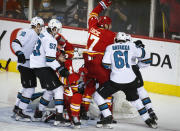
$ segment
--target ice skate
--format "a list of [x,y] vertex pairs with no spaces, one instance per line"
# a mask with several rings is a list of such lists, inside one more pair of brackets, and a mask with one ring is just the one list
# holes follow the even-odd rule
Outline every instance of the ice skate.
[[111,115],[109,116],[108,116],[104,118],[103,118],[99,121],[97,122],[96,127],[99,128],[103,128],[112,129],[111,122],[112,124],[112,118],[113,120],[112,115]]
[[152,128],[156,129],[157,127],[157,123],[153,120],[149,118],[150,119],[148,119],[144,122],[151,128]]
[[46,123],[52,120],[55,120],[56,113],[52,111],[46,111],[43,116],[43,121]]
[[159,120],[158,119],[156,115],[152,109],[151,107],[149,110],[148,108],[148,111],[150,118],[154,120],[155,121]]
[[28,122],[31,121],[31,116],[27,115],[23,113],[22,109],[18,109],[15,119],[17,120],[15,121],[24,121]]
[[13,116],[12,114],[11,118],[15,118],[17,113],[19,109],[19,107],[15,105],[13,109]]
[[75,129],[80,129],[81,127],[81,123],[78,117],[72,117],[72,121]]
[[62,127],[66,126],[70,126],[70,123],[67,123],[64,118],[63,115],[63,113],[56,113],[55,116],[54,126],[62,126]]
[[36,109],[34,114],[34,118],[33,121],[42,121],[43,112],[41,111],[37,108]]

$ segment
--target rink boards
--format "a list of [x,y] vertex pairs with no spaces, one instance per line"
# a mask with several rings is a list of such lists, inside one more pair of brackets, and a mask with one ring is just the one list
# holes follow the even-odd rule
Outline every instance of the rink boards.
[[[170,41],[166,40],[166,41],[158,39],[152,39],[139,36],[133,36],[133,40],[141,39],[145,45],[145,47],[147,51],[152,58],[152,62],[151,66],[145,69],[141,69],[142,74],[145,82],[145,87],[148,91],[156,93],[171,95],[180,97],[180,44],[176,41]],[[13,39],[15,39],[16,35],[20,28],[29,28],[29,23],[26,21],[18,21],[16,20],[2,19],[0,17],[0,63],[4,66],[6,62],[10,57],[12,61],[9,66],[8,70],[11,72],[18,72],[16,68],[17,63],[16,62],[17,58],[16,57],[12,52],[10,44]],[[82,29],[69,27],[63,27],[62,33],[65,38],[70,42],[82,46],[86,45],[87,36],[88,34],[86,29]]]

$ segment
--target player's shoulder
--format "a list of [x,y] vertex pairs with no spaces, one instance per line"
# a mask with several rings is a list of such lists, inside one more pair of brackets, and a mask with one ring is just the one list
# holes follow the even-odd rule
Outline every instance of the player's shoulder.
[[102,32],[103,37],[109,39],[114,39],[116,35],[116,33],[110,30],[103,29]]
[[112,50],[114,45],[116,44],[111,44],[107,46],[106,49],[108,51]]
[[23,28],[25,29],[21,29],[19,32],[19,35],[24,37],[27,36],[25,37],[29,36],[28,37],[32,35],[37,35],[37,33],[33,30],[35,29],[27,28]]
[[46,31],[42,32],[39,36],[39,37],[43,42],[48,43],[57,43],[56,39],[50,34]]
[[125,44],[130,46],[132,48],[136,48],[136,46],[134,42],[126,42]]
[[26,39],[31,37],[32,35],[32,33],[30,29],[28,29],[24,28],[26,29],[22,29],[18,32],[17,37],[17,39]]
[[111,35],[115,35],[116,33],[110,30],[104,29],[102,29],[102,32],[106,32],[104,33]]

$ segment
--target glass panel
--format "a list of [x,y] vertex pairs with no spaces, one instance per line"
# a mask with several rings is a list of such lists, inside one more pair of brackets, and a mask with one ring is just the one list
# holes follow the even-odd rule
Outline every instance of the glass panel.
[[[149,36],[150,11],[151,0],[113,0],[113,4],[105,11],[103,11],[101,15],[107,15],[111,17],[112,21],[112,31],[116,32],[120,31],[132,34],[147,36]],[[67,26],[71,26],[85,28],[87,27],[87,18],[88,0],[33,0],[33,16],[39,16],[43,18],[46,23],[52,18],[56,18],[61,21],[63,25]],[[179,16],[180,8],[180,0],[156,0],[155,23],[155,28],[154,37],[155,37],[180,40],[180,14]],[[16,19],[28,20],[28,16],[29,0],[6,0],[6,10],[4,15],[3,12],[3,0],[0,0],[0,16]],[[95,0],[94,5],[95,7],[100,0]]]
[[34,5],[35,15],[39,16],[43,18],[45,22],[47,22],[52,18],[56,18],[61,21],[63,25],[70,26],[72,26],[86,28],[87,22],[87,14],[88,0],[34,0]]
[[156,13],[155,30],[155,37],[160,37],[169,39],[173,39],[180,40],[180,13],[180,0],[158,0],[156,6]]
[[[112,31],[118,32],[119,31],[129,33],[131,34],[142,35],[148,36],[149,34],[149,30],[150,12],[150,0],[114,0],[111,6],[105,11],[100,15],[108,15],[112,20]],[[96,6],[98,1],[96,0]]]
[[0,12],[1,16],[2,16],[15,19],[27,19],[27,16],[26,18],[24,11],[26,1],[27,2],[29,1],[27,0],[6,0],[6,11],[4,16],[3,13],[3,7],[4,9],[3,4],[3,0],[0,0]]

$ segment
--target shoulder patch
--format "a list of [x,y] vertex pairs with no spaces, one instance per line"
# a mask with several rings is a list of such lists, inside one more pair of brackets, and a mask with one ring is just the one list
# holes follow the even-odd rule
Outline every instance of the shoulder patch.
[[39,37],[42,38],[45,36],[42,34],[40,34]]
[[24,32],[23,30],[20,35],[21,36],[23,36],[23,38],[26,34],[25,30]]

